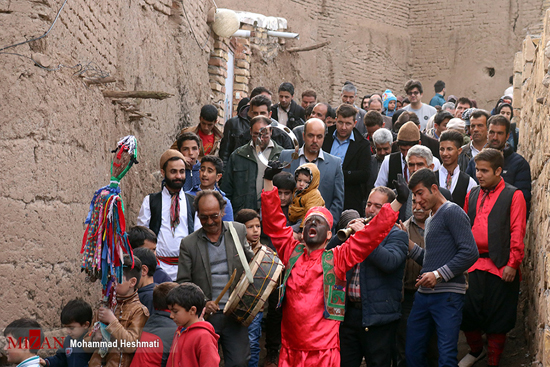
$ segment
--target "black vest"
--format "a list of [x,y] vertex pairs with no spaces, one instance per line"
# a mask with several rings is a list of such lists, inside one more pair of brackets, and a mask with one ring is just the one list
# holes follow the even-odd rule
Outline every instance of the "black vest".
[[[510,251],[510,221],[511,205],[514,193],[519,189],[505,182],[505,186],[496,201],[488,216],[488,239],[489,257],[499,269],[508,263]],[[481,187],[477,186],[470,191],[468,213],[472,227],[477,213],[477,202]]]
[[[470,176],[460,170],[457,183],[453,192],[452,193],[452,201],[458,205],[462,208],[464,207],[465,201],[468,191],[469,182]],[[436,179],[439,187],[440,185],[439,179],[439,171],[435,171]]]
[[401,152],[394,152],[396,153],[391,153],[389,159],[389,163],[388,180],[386,186],[387,187],[391,189],[395,189],[394,185],[393,184],[393,180],[397,180],[397,175],[399,174],[403,174],[402,167],[402,157]]
[[[161,226],[162,216],[162,191],[157,193],[149,195],[149,202],[151,214],[149,228],[158,236],[159,231]],[[188,234],[194,233],[194,225],[195,211],[193,206],[194,198],[195,198],[192,194],[185,193],[187,209]]]

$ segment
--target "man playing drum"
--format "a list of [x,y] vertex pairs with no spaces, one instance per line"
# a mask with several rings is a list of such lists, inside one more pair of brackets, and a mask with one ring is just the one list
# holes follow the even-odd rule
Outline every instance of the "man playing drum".
[[398,193],[396,200],[383,206],[379,213],[364,228],[353,235],[342,245],[330,250],[324,250],[332,234],[333,217],[325,207],[315,207],[309,210],[304,219],[303,237],[305,245],[294,239],[291,228],[285,226],[286,220],[281,208],[277,189],[272,184],[272,177],[282,170],[281,162],[270,162],[264,174],[264,189],[262,193],[262,212],[264,233],[269,236],[287,270],[283,282],[280,303],[283,307],[282,334],[282,347],[279,360],[279,367],[321,366],[340,367],[339,324],[344,318],[346,274],[354,265],[363,261],[382,241],[388,234],[397,220],[401,204],[407,200],[409,191],[403,178],[399,177],[394,183]]
[[[249,347],[248,328],[229,316],[223,315],[223,310],[228,299],[244,270],[240,253],[247,258],[243,260],[248,264],[253,257],[253,253],[246,239],[246,227],[239,223],[222,221],[226,202],[219,192],[212,190],[204,190],[197,193],[194,202],[202,227],[181,241],[177,279],[177,283],[192,282],[199,286],[203,291],[208,300],[205,309],[205,319],[213,325],[216,333],[220,336],[220,341],[223,351],[225,366],[235,366],[244,367],[248,365],[249,354]],[[236,270],[236,276],[229,289],[217,303],[213,300],[220,295],[228,282],[234,270]],[[230,225],[234,226],[234,231],[238,240],[233,237]],[[236,246],[241,246],[242,252]]]

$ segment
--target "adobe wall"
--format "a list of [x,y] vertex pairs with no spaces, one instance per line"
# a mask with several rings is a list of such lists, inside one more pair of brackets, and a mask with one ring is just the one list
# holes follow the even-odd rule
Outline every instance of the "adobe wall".
[[[210,98],[207,68],[210,44],[202,52],[190,31],[179,1],[163,0],[143,0],[119,2],[99,0],[85,2],[69,0],[50,34],[42,40],[7,50],[35,58],[51,68],[66,65],[58,71],[47,71],[38,67],[28,58],[0,54],[0,164],[2,168],[0,176],[0,277],[2,281],[0,330],[17,317],[35,317],[47,327],[59,326],[59,312],[62,305],[78,295],[95,302],[100,294],[100,284],[85,284],[80,269],[80,247],[89,204],[95,190],[109,183],[110,153],[119,138],[132,133],[138,138],[138,163],[122,181],[122,194],[129,224],[134,224],[143,196],[160,188],[158,182],[150,173],[157,171],[160,154],[171,144],[180,126],[195,122],[201,105]],[[44,33],[52,23],[62,1],[0,1],[0,48]],[[124,91],[144,90],[165,91],[175,96],[162,101],[146,99],[137,102],[138,113],[149,114],[154,121],[126,111],[101,94],[106,89]],[[204,43],[209,31],[206,21],[206,2],[185,1],[187,12],[200,43]],[[87,69],[81,76],[93,79],[100,72],[117,78],[118,82],[102,85],[88,85],[69,66],[80,64]]]
[[545,13],[543,30],[540,36],[525,38],[521,52],[516,54],[514,65],[514,108],[519,109],[520,144],[518,152],[524,156],[530,164],[532,181],[532,206],[527,228],[525,255],[523,266],[524,281],[527,286],[526,319],[526,330],[531,341],[531,348],[535,358],[545,366],[550,365],[550,263],[548,256],[550,249],[550,96],[548,88],[550,84],[550,75],[548,71],[550,59],[550,10]]
[[275,92],[282,81],[289,81],[294,84],[297,92],[295,96],[299,100],[302,91],[310,88],[317,91],[319,100],[340,104],[339,96],[341,88],[345,81],[350,80],[358,87],[358,95],[362,96],[368,92],[385,88],[400,89],[407,77],[410,42],[407,26],[410,0],[396,2],[392,5],[384,0],[360,1],[331,1],[321,0],[265,1],[243,0],[238,3],[228,0],[217,1],[219,7],[224,7],[286,18],[289,22],[287,31],[301,34],[299,40],[286,40],[285,47],[308,46],[330,41],[328,46],[312,51],[292,53],[280,52],[276,58],[270,59],[259,57],[257,52],[252,55],[250,87],[262,85]]
[[[482,1],[458,0],[453,2],[434,0],[411,0],[410,25],[409,29],[411,36],[411,53],[409,74],[422,81],[425,91],[425,103],[433,96],[433,84],[440,79],[446,82],[447,94],[453,94],[458,97],[465,96],[476,99],[479,107],[491,110],[509,85],[508,81],[512,71],[513,54],[520,46],[525,35],[540,33],[544,6],[542,0],[532,0],[512,1],[508,0]],[[489,76],[490,68],[494,69],[494,76]]]

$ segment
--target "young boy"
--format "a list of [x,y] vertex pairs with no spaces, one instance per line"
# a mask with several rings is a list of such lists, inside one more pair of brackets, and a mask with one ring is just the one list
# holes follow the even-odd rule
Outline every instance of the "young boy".
[[140,259],[142,265],[141,272],[141,278],[138,285],[138,294],[140,302],[147,307],[150,315],[153,313],[153,290],[157,284],[154,281],[153,277],[157,264],[157,260],[153,252],[147,248],[142,247],[134,250],[134,255]]
[[298,167],[295,172],[296,188],[292,202],[289,209],[289,217],[290,221],[295,222],[302,220],[309,209],[316,206],[324,206],[325,203],[318,189],[320,178],[320,173],[316,165],[312,163],[308,163]]
[[36,367],[40,366],[39,361],[40,359],[37,354],[43,342],[44,336],[40,325],[36,320],[22,318],[14,321],[7,326],[4,331],[4,335],[8,341],[4,349],[7,354],[7,363],[17,364],[17,367]]
[[296,182],[293,175],[288,172],[280,172],[273,177],[273,186],[277,187],[279,196],[281,201],[281,207],[287,219],[287,225],[290,224],[288,216],[289,207],[292,201],[292,197],[296,186]]
[[[144,325],[149,315],[147,308],[140,303],[138,295],[137,289],[141,276],[141,261],[135,255],[133,268],[130,256],[125,255],[123,261],[123,282],[116,285],[116,291],[117,303],[114,312],[105,307],[100,307],[97,316],[97,320],[106,325],[105,329],[110,335],[110,342],[114,343],[116,341],[117,347],[109,348],[108,353],[102,358],[98,349],[93,347],[85,347],[84,350],[90,352],[94,352],[90,360],[89,367],[96,367],[102,366],[113,367],[128,367],[132,360],[133,355],[137,348],[136,343],[139,339]],[[103,339],[101,331],[97,330],[88,334],[84,339],[87,345],[92,342],[101,342]]]
[[186,172],[185,173],[185,180],[183,190],[187,192],[196,186],[200,185],[200,175],[199,173],[201,164],[198,160],[201,142],[200,138],[195,134],[191,132],[184,132],[177,140],[177,150],[181,152],[185,159]]
[[[230,201],[222,190],[218,187],[218,183],[222,177],[223,173],[223,162],[219,157],[207,155],[202,158],[200,164],[200,185],[194,187],[188,191],[189,194],[194,195],[198,192],[204,190],[217,190],[223,197],[227,204],[225,209],[225,213],[222,219],[224,221],[233,221],[233,209]],[[198,220],[198,213],[196,219],[196,223]]]
[[[249,244],[255,253],[258,251],[261,246],[260,240],[261,228],[260,216],[257,212],[251,209],[241,209],[236,215],[235,221],[244,224],[247,232],[246,237]],[[260,354],[261,323],[263,316],[263,310],[258,313],[248,328],[248,332],[249,338],[251,355],[248,366],[251,367],[257,367],[259,362]]]
[[63,327],[67,329],[68,335],[65,339],[62,348],[57,351],[55,355],[39,361],[42,366],[61,367],[87,367],[91,357],[91,353],[87,353],[80,347],[71,347],[71,340],[81,341],[88,331],[92,321],[93,315],[92,307],[84,300],[78,298],[68,302],[62,309],[60,317]]
[[169,292],[167,298],[167,304],[171,313],[171,317],[175,322],[178,327],[172,344],[167,366],[202,367],[219,367],[220,359],[218,352],[218,342],[219,336],[215,333],[214,328],[211,324],[205,321],[201,321],[201,317],[206,304],[205,296],[201,289],[196,285],[192,283],[183,283]]
[[[127,232],[130,245],[132,248],[134,250],[142,247],[150,249],[156,255],[157,237],[153,231],[146,227],[142,226],[134,226]],[[164,270],[159,267],[158,266],[154,272],[153,279],[154,283],[159,284],[166,282],[172,282],[172,280]]]
[[178,327],[171,318],[166,301],[168,293],[173,289],[179,285],[173,282],[156,285],[153,292],[153,298],[154,310],[145,325],[139,342],[157,343],[157,347],[147,347],[139,346],[135,354],[130,367],[139,367],[146,366],[165,367],[167,362],[174,335]]

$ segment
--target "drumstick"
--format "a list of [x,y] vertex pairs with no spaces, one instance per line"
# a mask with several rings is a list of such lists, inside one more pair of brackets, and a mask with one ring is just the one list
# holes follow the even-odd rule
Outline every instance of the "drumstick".
[[234,270],[231,277],[226,285],[222,291],[219,295],[214,302],[215,304],[219,304],[220,301],[224,295],[230,287],[234,280],[236,275],[236,269],[234,269]]

